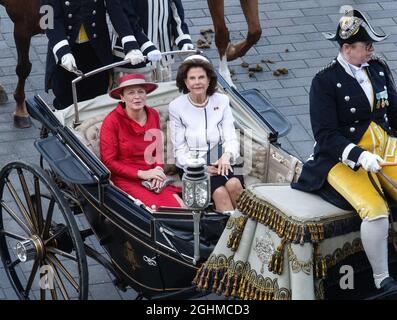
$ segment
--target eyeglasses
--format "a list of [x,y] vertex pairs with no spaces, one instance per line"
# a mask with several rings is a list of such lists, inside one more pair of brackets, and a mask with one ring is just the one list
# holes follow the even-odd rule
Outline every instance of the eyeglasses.
[[367,51],[373,48],[373,42],[365,42],[365,48]]

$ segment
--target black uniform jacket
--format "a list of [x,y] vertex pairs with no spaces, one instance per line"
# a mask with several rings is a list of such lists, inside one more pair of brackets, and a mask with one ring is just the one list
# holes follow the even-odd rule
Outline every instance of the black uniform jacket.
[[[342,160],[342,153],[350,143],[357,144],[360,140],[372,121],[378,124],[390,135],[394,135],[397,125],[397,93],[391,71],[385,62],[374,56],[368,63],[369,65],[366,69],[373,88],[374,97],[373,110],[364,91],[357,80],[346,72],[342,65],[335,59],[330,65],[318,73],[313,79],[310,91],[310,118],[315,141],[314,152],[304,165],[301,175],[297,183],[293,183],[291,187],[305,191],[315,191],[320,189],[323,185],[331,168]],[[358,167],[356,163],[360,155],[364,150],[356,145],[349,153],[347,159],[352,161],[355,165],[352,169],[357,171]],[[387,89],[388,105],[384,104],[377,108],[377,94],[382,93],[382,97]]]
[[[122,5],[129,20],[132,28],[135,33],[142,52],[145,56],[151,51],[157,49],[163,52],[171,51],[175,43],[180,50],[185,43],[192,43],[188,27],[184,19],[184,10],[181,0],[166,0],[162,1],[154,0],[123,0]],[[123,56],[117,53],[121,51],[120,44],[120,39],[116,39],[114,50],[115,57]],[[142,37],[138,30],[142,31],[146,37]],[[167,56],[164,58],[167,62],[171,58]],[[134,67],[142,67],[146,64],[142,64]]]
[[49,40],[48,45],[46,72],[46,90],[48,90],[49,80],[56,67],[63,55],[72,52],[72,48],[76,45],[76,41],[82,23],[84,26],[91,45],[94,49],[100,61],[105,65],[112,63],[111,43],[106,18],[106,12],[108,12],[111,21],[121,38],[125,37],[124,50],[126,53],[133,49],[139,49],[138,43],[134,39],[132,30],[119,0],[100,0],[43,0],[43,4],[52,6],[54,13],[54,28],[47,28],[46,33]]

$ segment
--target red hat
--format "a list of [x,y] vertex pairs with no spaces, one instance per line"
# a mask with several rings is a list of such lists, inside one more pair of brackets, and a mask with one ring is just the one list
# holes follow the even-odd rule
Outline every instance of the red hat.
[[109,95],[113,98],[116,99],[120,99],[120,96],[124,88],[131,86],[138,85],[144,87],[147,94],[155,90],[158,86],[157,84],[149,82],[146,82],[146,81],[143,74],[140,74],[136,73],[134,74],[128,74],[124,76],[119,79],[119,86],[116,88],[110,91]]

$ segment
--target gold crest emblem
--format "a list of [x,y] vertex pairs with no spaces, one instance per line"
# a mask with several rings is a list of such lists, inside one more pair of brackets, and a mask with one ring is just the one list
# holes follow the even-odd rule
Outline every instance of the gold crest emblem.
[[349,16],[344,16],[340,19],[339,24],[340,28],[339,33],[340,38],[345,39],[347,39],[358,32],[363,20],[357,17]]
[[134,250],[130,242],[126,241],[124,245],[124,249],[123,252],[125,259],[129,262],[132,269],[134,271],[140,267],[136,258]]

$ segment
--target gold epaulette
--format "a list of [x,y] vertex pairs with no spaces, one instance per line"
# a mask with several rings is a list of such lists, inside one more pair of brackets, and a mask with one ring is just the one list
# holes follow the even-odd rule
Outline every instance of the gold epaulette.
[[371,59],[370,60],[370,61],[374,60],[372,61],[377,61],[379,62],[386,67],[387,67],[387,62],[381,57],[377,55],[372,55]]
[[335,66],[336,64],[336,60],[337,62],[336,58],[334,59],[327,65],[318,71],[317,74],[321,73]]
[[391,70],[386,61],[386,60],[381,57],[377,55],[372,55],[370,61],[376,61],[380,63],[384,68],[386,76],[391,82],[393,85],[394,87],[395,85],[395,81]]

